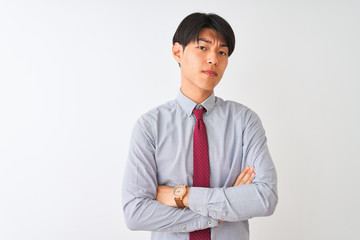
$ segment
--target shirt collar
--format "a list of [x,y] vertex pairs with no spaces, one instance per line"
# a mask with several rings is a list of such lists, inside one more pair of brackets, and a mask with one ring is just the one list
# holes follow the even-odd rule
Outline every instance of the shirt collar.
[[[189,117],[191,116],[193,110],[198,104],[187,97],[181,92],[181,89],[176,99],[179,104]],[[209,114],[213,109],[215,105],[216,99],[214,93],[214,91],[209,97],[200,104],[201,105],[207,110],[207,114]]]

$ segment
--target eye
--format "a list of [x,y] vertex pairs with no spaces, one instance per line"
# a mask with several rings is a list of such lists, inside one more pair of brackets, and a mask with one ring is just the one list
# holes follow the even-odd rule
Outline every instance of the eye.
[[228,55],[227,54],[226,52],[220,51],[219,53],[224,56]]
[[206,50],[206,47],[200,46],[198,46],[199,49],[203,51]]

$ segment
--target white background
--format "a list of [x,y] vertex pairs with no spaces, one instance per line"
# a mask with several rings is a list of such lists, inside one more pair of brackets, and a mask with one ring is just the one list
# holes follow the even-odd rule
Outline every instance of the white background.
[[360,1],[325,1],[313,0],[279,1],[252,0],[244,1],[130,1],[90,0],[28,1],[0,0],[0,240],[56,240],[149,239],[149,232],[132,232],[127,229],[123,219],[121,201],[121,183],[132,128],[137,118],[150,109],[176,97],[180,86],[180,71],[171,54],[171,39],[178,25],[185,16],[196,11],[217,13],[225,18],[232,26],[236,35],[236,47],[222,81],[215,90],[217,96],[245,104],[259,114],[267,133],[269,147],[278,172],[279,204],[272,217],[250,219],[251,240],[359,239],[360,187],[358,176],[360,168],[360,46]]

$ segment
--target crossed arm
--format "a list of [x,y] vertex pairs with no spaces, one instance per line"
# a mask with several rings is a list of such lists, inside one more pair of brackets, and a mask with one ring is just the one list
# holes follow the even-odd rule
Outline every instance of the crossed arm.
[[275,209],[277,203],[276,172],[267,148],[265,135],[260,122],[256,118],[247,124],[252,126],[250,131],[245,130],[243,134],[245,139],[243,147],[243,158],[246,163],[255,167],[256,171],[256,179],[246,168],[237,178],[232,187],[214,188],[207,188],[191,187],[185,197],[185,203],[188,207],[182,210],[176,207],[172,194],[172,187],[158,185],[158,167],[155,157],[155,145],[150,137],[149,126],[137,125],[134,129],[130,146],[129,159],[125,172],[122,191],[122,198],[125,220],[128,227],[132,230],[141,230],[175,232],[189,232],[210,227],[214,227],[219,224],[219,220],[233,222],[243,221],[253,217],[271,215]]
[[[157,187],[157,195],[156,200],[165,205],[171,207],[176,207],[176,204],[173,197],[173,187],[166,186],[162,185]],[[232,187],[247,184],[251,184],[254,178],[255,174],[254,170],[256,170],[254,166],[250,168],[248,165],[241,173],[237,178]],[[190,206],[189,205],[189,194],[192,188],[188,187],[187,188],[187,192],[185,196],[183,198],[183,202],[186,207]]]

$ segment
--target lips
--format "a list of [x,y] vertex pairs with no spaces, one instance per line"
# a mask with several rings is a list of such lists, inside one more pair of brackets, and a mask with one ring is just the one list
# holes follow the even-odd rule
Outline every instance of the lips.
[[202,72],[209,76],[217,76],[217,73],[214,71],[210,70],[206,70]]

